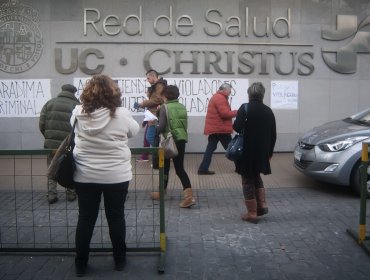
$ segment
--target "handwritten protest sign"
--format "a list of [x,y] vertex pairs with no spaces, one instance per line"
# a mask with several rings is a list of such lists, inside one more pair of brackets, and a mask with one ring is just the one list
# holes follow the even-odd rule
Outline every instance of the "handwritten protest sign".
[[[226,82],[231,84],[233,88],[229,101],[232,109],[238,109],[241,104],[248,101],[247,91],[249,84],[248,79],[235,79],[185,78],[166,78],[168,85],[175,85],[179,87],[180,94],[179,101],[181,103],[186,107],[189,116],[204,116],[206,113],[209,100],[216,91],[217,91],[221,84]],[[132,111],[133,114],[144,114],[139,112],[138,112],[132,107],[135,102],[141,102],[147,98],[146,92],[150,85],[145,78],[129,77],[131,78],[112,78],[116,81],[122,92],[122,100],[123,106]],[[74,78],[74,85],[78,88],[77,97],[82,93],[85,83],[90,78]]]
[[0,117],[39,117],[43,105],[51,98],[50,87],[50,79],[25,79],[23,80],[20,79],[16,80],[0,80]]

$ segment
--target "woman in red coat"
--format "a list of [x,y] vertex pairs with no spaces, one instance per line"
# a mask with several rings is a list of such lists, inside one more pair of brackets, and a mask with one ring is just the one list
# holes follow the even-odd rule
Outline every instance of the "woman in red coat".
[[267,214],[268,210],[265,200],[265,191],[262,179],[260,175],[261,173],[265,175],[271,174],[270,160],[272,156],[276,140],[276,124],[274,115],[271,109],[267,106],[263,104],[265,89],[261,82],[257,82],[252,84],[248,89],[249,102],[246,112],[244,104],[238,109],[236,119],[233,125],[234,130],[239,133],[244,128],[244,152],[242,158],[235,162],[236,168],[236,172],[240,174],[242,178],[243,195],[248,212],[242,216],[242,219],[251,222],[257,222],[259,216]]

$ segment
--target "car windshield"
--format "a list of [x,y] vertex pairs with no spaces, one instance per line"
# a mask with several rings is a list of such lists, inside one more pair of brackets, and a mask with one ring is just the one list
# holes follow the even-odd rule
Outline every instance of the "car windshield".
[[345,120],[349,122],[358,124],[362,124],[370,126],[370,109],[367,109],[354,115],[353,115]]

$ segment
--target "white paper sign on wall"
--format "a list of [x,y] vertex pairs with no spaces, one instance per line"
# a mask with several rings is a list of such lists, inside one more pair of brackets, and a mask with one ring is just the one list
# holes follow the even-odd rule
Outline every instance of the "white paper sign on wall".
[[298,110],[298,81],[278,80],[274,80],[276,81],[271,81],[271,109],[287,109]]

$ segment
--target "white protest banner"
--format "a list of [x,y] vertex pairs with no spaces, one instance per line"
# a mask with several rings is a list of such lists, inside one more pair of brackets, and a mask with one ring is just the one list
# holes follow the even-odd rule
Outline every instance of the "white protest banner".
[[[175,85],[179,87],[180,94],[179,101],[181,103],[186,107],[189,116],[204,116],[206,113],[209,100],[218,89],[222,83],[230,83],[233,87],[232,92],[229,98],[229,102],[233,110],[238,109],[242,103],[248,102],[247,90],[249,85],[248,79],[236,79],[186,78],[166,78],[168,85]],[[130,110],[134,114],[143,114],[142,112],[138,113],[133,107],[135,102],[141,102],[147,98],[146,92],[150,85],[145,78],[131,77],[129,78],[112,78],[116,81],[122,92],[122,106]],[[76,94],[77,98],[82,93],[85,83],[90,78],[74,78],[74,84],[78,90]]]
[[184,78],[167,78],[168,83],[179,87],[180,95],[179,100],[187,109],[189,116],[204,116],[206,113],[208,105],[210,99],[223,83],[229,83],[232,87],[232,91],[229,100],[230,105],[233,110],[238,109],[242,103],[248,102],[247,90],[249,86],[249,82],[248,79],[218,79]]
[[298,109],[298,81],[294,81],[282,80],[280,81],[271,81],[271,108],[274,109]]
[[19,79],[17,80],[0,80],[0,117],[6,117],[10,118],[19,117],[39,117],[43,105],[51,98],[50,85],[50,79],[25,79],[23,80]]

